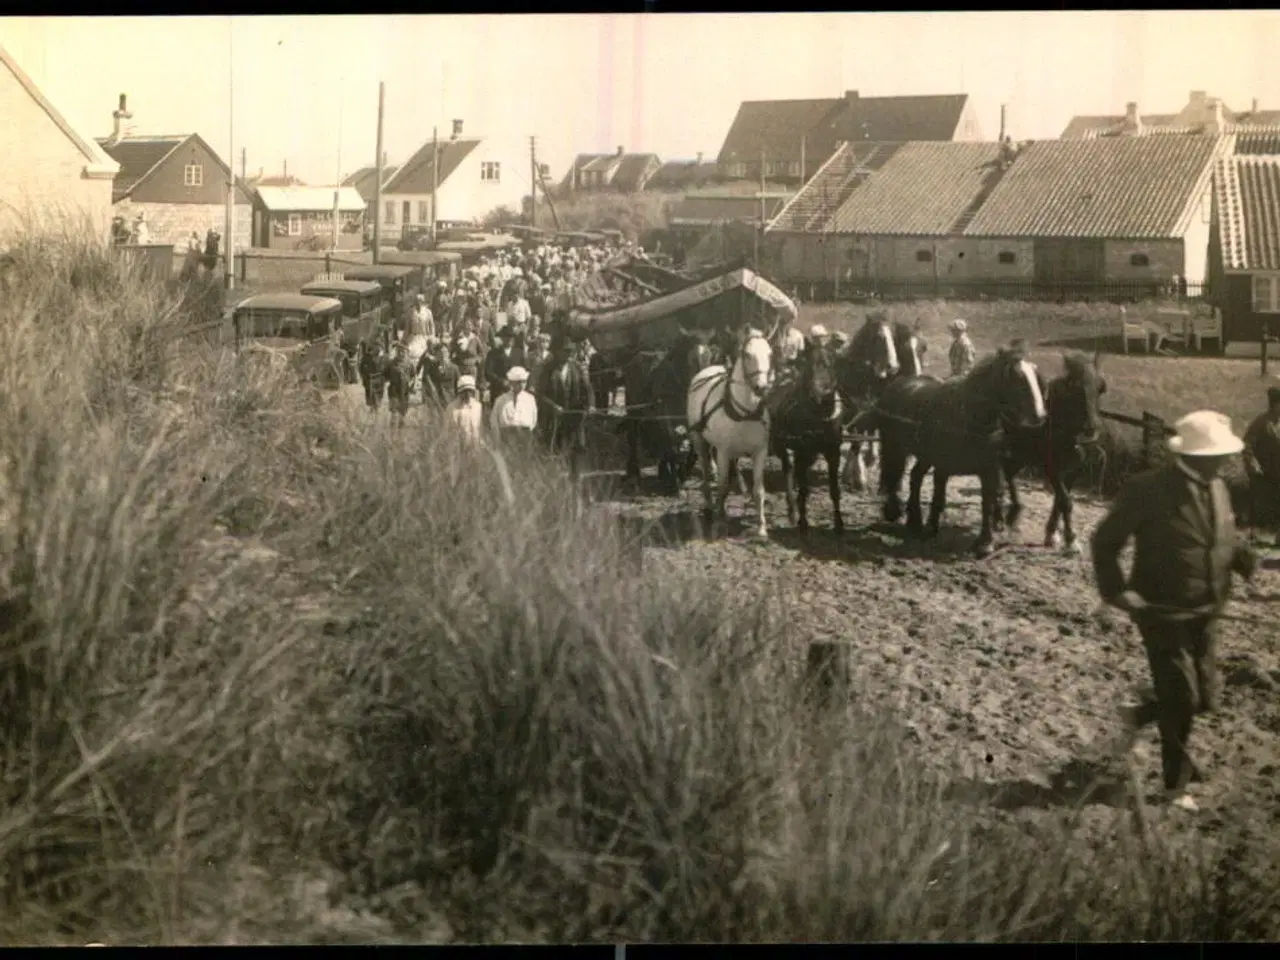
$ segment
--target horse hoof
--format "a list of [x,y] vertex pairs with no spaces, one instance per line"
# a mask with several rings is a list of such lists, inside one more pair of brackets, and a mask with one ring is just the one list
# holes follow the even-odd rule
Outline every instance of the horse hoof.
[[807,520],[801,520],[795,524],[798,531],[802,533],[807,533],[810,528]]
[[1044,545],[1047,548],[1052,549],[1056,549],[1062,546],[1062,538],[1057,532],[1050,534],[1045,538]]
[[979,559],[984,559],[990,556],[994,551],[994,545],[990,542],[980,542],[974,545],[973,552],[975,557]]
[[902,512],[899,507],[892,505],[887,505],[883,511],[883,517],[886,522],[891,523],[896,523],[902,518]]
[[1078,542],[1072,541],[1062,546],[1062,554],[1068,557],[1078,557],[1082,555],[1082,550]]

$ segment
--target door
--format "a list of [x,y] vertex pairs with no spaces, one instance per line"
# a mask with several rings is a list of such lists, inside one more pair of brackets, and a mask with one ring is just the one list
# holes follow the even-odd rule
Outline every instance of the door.
[[1105,276],[1104,244],[1102,240],[1088,239],[1047,239],[1034,241],[1035,277],[1038,284],[1052,285],[1086,285],[1103,283]]

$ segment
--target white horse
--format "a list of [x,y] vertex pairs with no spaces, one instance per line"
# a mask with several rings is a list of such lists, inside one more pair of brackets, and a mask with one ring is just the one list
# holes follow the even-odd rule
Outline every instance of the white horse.
[[[691,381],[688,392],[687,419],[690,434],[698,452],[706,510],[714,517],[725,517],[730,464],[741,456],[751,456],[759,536],[766,537],[764,474],[769,445],[769,416],[763,400],[773,382],[772,349],[763,334],[752,329],[730,370],[721,364],[704,368]],[[712,501],[711,451],[715,448],[717,499]]]

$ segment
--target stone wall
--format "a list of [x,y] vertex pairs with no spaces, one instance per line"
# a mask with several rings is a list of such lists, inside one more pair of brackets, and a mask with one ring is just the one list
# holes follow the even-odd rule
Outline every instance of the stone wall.
[[[180,254],[186,251],[188,239],[193,231],[197,234],[202,245],[207,231],[211,228],[223,235],[225,231],[225,206],[217,204],[181,204],[137,203],[127,198],[114,205],[113,214],[123,216],[130,225],[139,212],[145,212],[148,228],[148,242],[152,244],[172,244]],[[252,207],[247,204],[237,204],[235,211],[235,250],[251,247]]]

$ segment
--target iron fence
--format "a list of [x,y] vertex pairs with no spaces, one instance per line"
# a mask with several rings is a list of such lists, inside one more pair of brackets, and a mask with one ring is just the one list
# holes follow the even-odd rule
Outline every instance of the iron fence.
[[934,279],[919,281],[890,281],[861,279],[856,281],[796,281],[783,278],[781,283],[805,301],[824,302],[842,301],[847,302],[899,301],[934,299],[963,300],[1011,300],[1015,301],[1136,303],[1151,300],[1164,300],[1174,302],[1212,302],[1212,292],[1208,284],[1173,284],[1167,281],[1122,281],[1088,282],[1026,280],[1013,281]]

